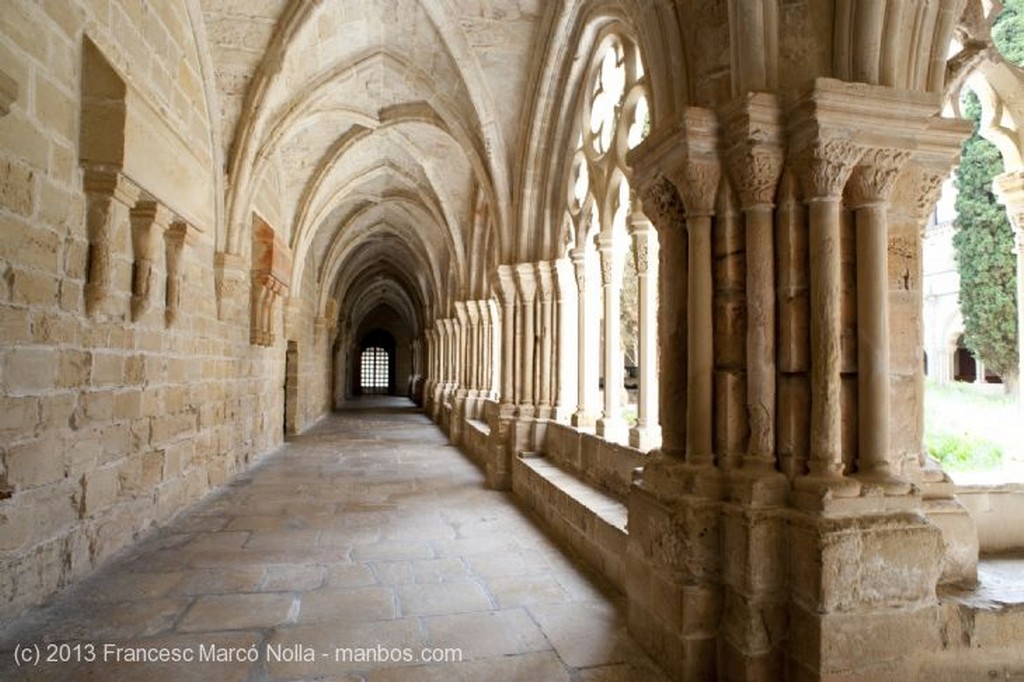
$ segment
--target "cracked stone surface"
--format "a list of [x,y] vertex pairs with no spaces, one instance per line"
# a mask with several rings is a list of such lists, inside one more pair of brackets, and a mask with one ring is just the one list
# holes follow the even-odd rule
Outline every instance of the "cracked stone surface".
[[[422,680],[661,680],[663,675],[626,632],[622,597],[570,559],[505,494],[483,488],[483,475],[404,399],[377,398],[331,416],[229,484],[223,492],[199,504],[43,608],[5,626],[0,636],[0,678],[22,680],[102,679],[107,680]],[[255,645],[257,660],[136,663],[113,660],[118,649],[204,653],[248,652]],[[13,662],[16,645],[39,645],[43,659],[61,643],[92,645],[96,661],[43,662],[18,668]],[[370,650],[410,650],[414,661],[349,661],[360,647]],[[460,649],[462,662],[429,663],[421,660],[423,648]],[[68,651],[62,654],[73,659],[89,654]],[[294,652],[293,661],[270,652]]]

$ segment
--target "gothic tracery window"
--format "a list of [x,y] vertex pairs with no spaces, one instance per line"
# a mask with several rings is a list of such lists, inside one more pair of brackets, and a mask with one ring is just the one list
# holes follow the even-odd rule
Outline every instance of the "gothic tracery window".
[[[611,32],[604,37],[593,54],[580,101],[577,122],[578,129],[567,181],[566,214],[568,249],[575,247],[577,262],[583,261],[588,283],[581,302],[589,310],[591,331],[587,340],[603,349],[609,336],[619,346],[614,355],[617,363],[593,362],[597,355],[578,360],[591,365],[589,370],[581,369],[581,381],[585,372],[598,372],[601,380],[590,385],[598,387],[598,393],[591,400],[605,400],[606,376],[617,383],[622,417],[634,423],[637,415],[636,397],[639,344],[639,326],[636,255],[631,224],[633,193],[630,183],[631,171],[627,163],[627,154],[645,139],[651,127],[647,82],[639,48],[628,36]],[[612,334],[603,319],[607,310],[616,310],[620,320],[618,332]],[[602,295],[607,296],[610,290],[617,299],[613,307],[601,306]],[[609,419],[609,407],[606,403],[604,419]]]

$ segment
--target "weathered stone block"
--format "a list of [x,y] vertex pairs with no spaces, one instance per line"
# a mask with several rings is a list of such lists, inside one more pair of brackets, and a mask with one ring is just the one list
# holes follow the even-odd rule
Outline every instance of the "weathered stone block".
[[111,506],[116,501],[119,489],[118,474],[118,467],[109,466],[104,468],[93,469],[85,473],[81,478],[82,498],[79,514],[81,518],[90,517]]
[[11,436],[32,433],[38,422],[39,416],[39,399],[34,397],[12,397],[0,396],[0,434]]
[[8,394],[16,396],[37,394],[52,389],[56,386],[57,352],[54,348],[38,347],[21,347],[12,349],[6,354],[3,378]]
[[89,351],[75,350],[61,350],[60,355],[60,365],[57,377],[57,386],[61,388],[80,388],[88,385],[92,372],[92,355]]
[[46,485],[61,480],[64,475],[64,463],[63,450],[58,439],[51,437],[44,437],[11,447],[4,458],[8,482],[17,489]]
[[40,400],[39,425],[41,430],[53,433],[66,428],[74,429],[79,425],[78,404],[78,394],[70,391],[57,394],[50,394]]
[[7,344],[23,344],[31,338],[30,319],[28,310],[24,308],[17,308],[4,305],[0,305],[0,338],[4,339]]
[[746,510],[736,505],[724,505],[721,523],[723,531],[723,553],[729,560],[723,562],[723,580],[738,593],[747,597],[779,593],[785,586],[787,576],[785,553],[786,541],[785,524],[780,510],[758,511]]
[[876,670],[886,665],[908,660],[915,663],[920,652],[938,651],[940,645],[935,606],[929,605],[914,609],[860,610],[848,612],[821,614],[794,607],[790,611],[789,657],[801,665],[826,677],[843,673],[855,679],[878,679]]
[[[35,176],[33,171],[25,167],[5,160],[0,162],[0,205],[13,213],[27,217],[31,216],[33,211],[35,191]],[[8,227],[15,224],[15,221],[4,221],[4,233]],[[10,237],[0,238],[0,244],[5,244]]]
[[9,280],[11,287],[11,300],[18,304],[54,307],[58,303],[59,281],[56,277],[45,273],[12,268],[9,272]]
[[93,354],[92,375],[92,385],[97,387],[114,386],[122,386],[124,376],[124,356],[117,353],[102,353],[98,352]]

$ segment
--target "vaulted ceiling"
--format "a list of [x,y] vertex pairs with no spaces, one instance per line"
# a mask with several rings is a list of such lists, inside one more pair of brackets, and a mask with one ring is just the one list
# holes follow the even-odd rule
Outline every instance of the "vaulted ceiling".
[[252,212],[257,212],[289,241],[295,260],[291,295],[313,296],[321,306],[331,296],[353,327],[361,325],[359,317],[385,304],[419,330],[427,315],[442,314],[449,301],[483,295],[487,262],[483,249],[498,253],[510,247],[507,232],[511,162],[520,127],[532,51],[546,2],[534,0],[201,0],[218,99],[220,151],[228,177],[226,208],[227,228],[221,247],[240,254],[246,251]]

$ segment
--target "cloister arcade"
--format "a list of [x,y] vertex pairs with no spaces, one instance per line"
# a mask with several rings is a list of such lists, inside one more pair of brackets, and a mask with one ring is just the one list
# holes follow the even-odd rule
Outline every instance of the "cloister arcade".
[[[0,602],[10,614],[24,614],[309,429],[370,393],[406,394],[482,472],[488,489],[507,492],[560,546],[617,589],[631,636],[671,679],[980,679],[1024,666],[1019,599],[994,599],[979,582],[980,555],[1024,548],[1020,530],[980,518],[924,447],[923,226],[971,128],[956,116],[959,92],[969,86],[982,99],[984,134],[999,146],[1007,167],[995,184],[1016,229],[1019,272],[1024,273],[1024,73],[993,49],[990,29],[1000,7],[989,0],[251,0],[67,0],[10,0],[0,12],[0,558]],[[1019,490],[983,503],[1020,510]],[[397,494],[369,511],[393,510],[404,502]],[[335,499],[335,513],[356,513]]]

